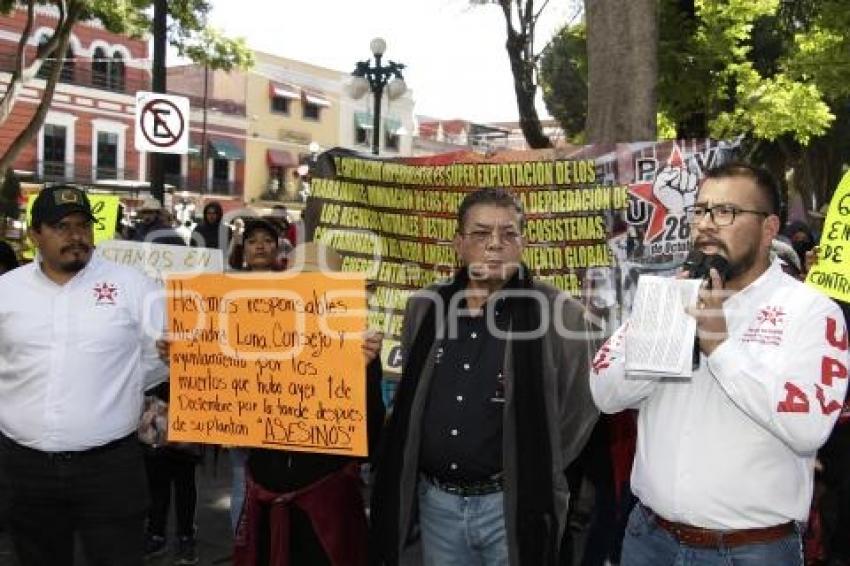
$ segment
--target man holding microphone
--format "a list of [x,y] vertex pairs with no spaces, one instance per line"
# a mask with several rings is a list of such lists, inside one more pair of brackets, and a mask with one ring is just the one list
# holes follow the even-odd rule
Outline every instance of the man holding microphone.
[[770,262],[770,245],[780,228],[780,196],[777,184],[766,171],[743,164],[727,164],[707,172],[693,206],[687,208],[694,250],[721,256],[730,265],[725,282],[714,268],[699,295],[697,306],[688,312],[696,319],[701,360],[690,381],[659,378],[635,379],[625,375],[625,325],[598,351],[589,380],[594,401],[607,414],[630,408],[639,409],[637,450],[631,479],[633,492],[640,500],[629,519],[621,561],[622,566],[660,566],[678,564],[803,565],[799,524],[807,518],[812,496],[815,453],[828,436],[838,416],[847,386],[848,340],[842,312],[831,300],[783,273],[778,261]]

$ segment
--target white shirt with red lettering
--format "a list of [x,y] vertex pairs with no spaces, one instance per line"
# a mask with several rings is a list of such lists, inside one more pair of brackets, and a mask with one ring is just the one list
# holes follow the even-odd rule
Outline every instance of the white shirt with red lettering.
[[729,337],[709,356],[702,355],[701,362],[690,381],[629,378],[624,371],[625,326],[621,327],[595,356],[590,380],[593,399],[602,412],[613,413],[629,408],[639,409],[637,447],[631,481],[634,494],[647,506],[668,520],[711,529],[739,529],[765,527],[807,519],[812,496],[814,462],[817,449],[825,442],[841,410],[848,380],[848,336],[841,310],[832,300],[785,274],[777,261],[759,279],[723,302]]
[[0,432],[17,443],[42,451],[79,451],[99,446],[131,434],[137,429],[142,411],[143,394],[146,389],[167,379],[167,369],[157,356],[154,339],[162,333],[164,313],[161,286],[136,270],[93,256],[87,266],[64,285],[58,285],[46,277],[37,261],[0,276]]

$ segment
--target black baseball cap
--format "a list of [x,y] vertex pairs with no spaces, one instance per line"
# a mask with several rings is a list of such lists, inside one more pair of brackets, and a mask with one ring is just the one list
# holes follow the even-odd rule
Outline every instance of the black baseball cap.
[[268,220],[264,218],[253,217],[251,218],[245,219],[243,234],[243,239],[248,239],[251,233],[259,230],[263,230],[267,232],[277,241],[280,234],[278,227]]
[[92,220],[96,221],[88,198],[84,191],[76,187],[65,185],[57,185],[42,189],[36,197],[31,210],[31,225],[38,228],[41,224],[53,225],[69,214],[76,213],[82,213]]

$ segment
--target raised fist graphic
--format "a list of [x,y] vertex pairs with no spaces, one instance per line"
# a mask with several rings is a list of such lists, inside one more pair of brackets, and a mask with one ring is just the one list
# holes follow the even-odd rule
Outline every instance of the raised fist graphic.
[[670,211],[681,212],[686,205],[692,204],[697,187],[697,175],[684,167],[668,167],[657,173],[653,186],[653,192],[660,202]]

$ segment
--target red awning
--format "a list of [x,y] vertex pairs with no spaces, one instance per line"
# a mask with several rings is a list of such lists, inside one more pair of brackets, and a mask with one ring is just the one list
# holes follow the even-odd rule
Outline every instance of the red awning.
[[279,150],[267,149],[267,162],[269,166],[272,166],[286,168],[298,167],[298,163],[294,156],[290,152]]

